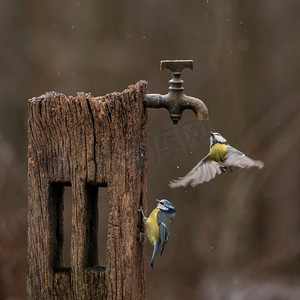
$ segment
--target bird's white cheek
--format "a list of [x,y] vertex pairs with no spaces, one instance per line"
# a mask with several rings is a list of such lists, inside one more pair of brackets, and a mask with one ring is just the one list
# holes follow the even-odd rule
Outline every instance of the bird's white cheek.
[[159,203],[157,206],[157,208],[163,211],[167,210],[166,209],[164,205],[163,207],[163,205]]

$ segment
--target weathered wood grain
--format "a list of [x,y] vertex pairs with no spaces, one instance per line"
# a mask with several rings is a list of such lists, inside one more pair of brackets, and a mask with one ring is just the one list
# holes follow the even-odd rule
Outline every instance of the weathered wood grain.
[[[138,233],[143,225],[137,212],[140,205],[146,206],[146,152],[147,114],[142,102],[143,97],[147,90],[147,82],[141,81],[120,93],[108,94],[102,97],[93,97],[89,94],[79,93],[74,97],[53,92],[28,100],[28,263],[27,294],[29,299],[145,299],[144,266],[145,244],[139,244]],[[107,243],[107,263],[105,267],[98,265],[97,236],[98,227],[97,204],[98,186],[107,186],[109,198],[108,234]],[[71,250],[71,268],[64,268],[62,255],[63,239],[63,198],[64,186],[72,185],[72,227]]]

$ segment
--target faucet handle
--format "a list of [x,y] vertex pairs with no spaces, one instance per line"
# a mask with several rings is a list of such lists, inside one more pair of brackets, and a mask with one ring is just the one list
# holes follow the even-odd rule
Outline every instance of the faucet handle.
[[193,70],[193,60],[162,60],[160,63],[160,70],[168,69],[173,73],[181,74],[180,73],[184,70],[182,69],[188,68],[192,70]]

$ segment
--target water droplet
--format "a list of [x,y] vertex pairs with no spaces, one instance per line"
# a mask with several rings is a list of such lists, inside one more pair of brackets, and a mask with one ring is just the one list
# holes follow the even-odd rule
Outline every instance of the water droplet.
[[211,245],[210,250],[213,250],[213,246],[212,247]]
[[145,34],[142,38],[142,39],[146,39],[146,38]]
[[179,166],[177,166],[177,169],[179,169]]
[[227,18],[227,22],[231,21],[229,20],[231,19]]
[[75,28],[75,26],[73,24],[72,27],[73,31]]
[[243,24],[243,21],[240,21],[240,24]]

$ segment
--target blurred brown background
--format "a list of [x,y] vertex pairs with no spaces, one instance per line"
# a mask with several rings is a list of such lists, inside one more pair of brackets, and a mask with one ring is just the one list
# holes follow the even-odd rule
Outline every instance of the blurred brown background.
[[[291,0],[240,1],[236,0],[220,1],[215,0],[157,1],[27,1],[3,0],[0,9],[1,58],[0,119],[0,299],[25,299],[26,249],[26,129],[26,100],[52,90],[75,96],[77,91],[91,92],[94,96],[121,90],[141,79],[149,81],[151,93],[166,93],[171,75],[168,71],[159,72],[160,59],[194,59],[194,71],[187,70],[183,72],[186,94],[201,98],[209,108],[210,122],[196,122],[192,112],[186,111],[179,125],[173,126],[165,110],[149,109],[148,186],[148,208],[154,208],[156,198],[168,198],[177,207],[177,214],[169,243],[163,256],[158,258],[154,271],[150,269],[151,248],[149,244],[146,264],[147,288],[147,299],[300,299],[300,224],[299,149],[300,76],[299,59],[300,48],[299,35],[299,2]],[[234,145],[251,157],[265,161],[264,170],[237,170],[232,174],[225,174],[196,188],[169,190],[168,181],[186,174],[209,149],[208,130],[220,132]]]

